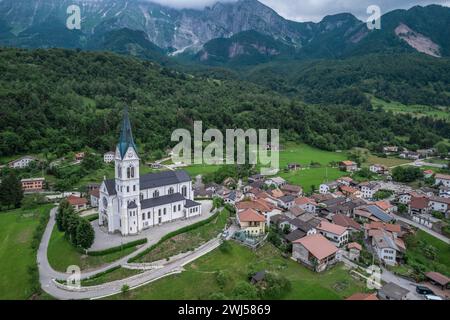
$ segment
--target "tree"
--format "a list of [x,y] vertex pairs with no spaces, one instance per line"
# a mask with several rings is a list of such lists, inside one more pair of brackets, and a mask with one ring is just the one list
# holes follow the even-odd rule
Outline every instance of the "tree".
[[78,216],[73,210],[69,211],[65,214],[65,235],[69,238],[73,245],[77,246],[77,244],[78,246],[76,234],[77,236],[77,229],[80,222],[79,216]]
[[233,289],[232,294],[234,300],[253,300],[258,298],[258,294],[257,290],[254,286],[247,282],[242,281],[237,284],[235,288]]
[[13,206],[15,208],[20,208],[23,197],[23,191],[20,181],[12,170],[2,181],[0,185],[0,204],[4,206],[9,207]]
[[83,160],[82,159],[81,166],[82,168],[87,171],[91,171],[99,169],[102,165],[102,161],[100,157],[92,153],[87,153]]
[[122,295],[123,293],[124,295],[129,291],[130,287],[126,284],[124,284],[121,288]]
[[393,180],[399,182],[412,182],[418,179],[423,177],[423,174],[420,168],[416,167],[406,166],[400,166],[393,169],[392,174]]
[[438,154],[441,156],[445,156],[447,155],[449,151],[449,146],[444,142],[442,141],[438,143],[435,146],[436,149]]
[[95,233],[93,228],[90,223],[86,219],[82,218],[79,218],[79,222],[76,231],[76,244],[84,249],[87,249],[91,247],[94,241],[95,237]]
[[232,247],[229,242],[230,241],[224,241],[220,244],[219,249],[222,253],[226,253],[227,254],[231,252],[232,248]]
[[70,207],[70,206],[69,202],[65,199],[66,200],[61,201],[58,208],[55,219],[56,220],[56,224],[59,231],[65,231],[65,216],[66,212]]

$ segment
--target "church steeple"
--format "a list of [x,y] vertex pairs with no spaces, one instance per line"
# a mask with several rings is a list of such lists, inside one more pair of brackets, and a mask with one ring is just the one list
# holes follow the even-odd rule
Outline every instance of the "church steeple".
[[123,119],[121,133],[119,142],[117,146],[118,149],[120,153],[121,158],[123,159],[127,151],[131,146],[135,151],[137,155],[137,149],[133,138],[130,120],[129,119],[128,110],[128,106],[125,106],[123,115]]

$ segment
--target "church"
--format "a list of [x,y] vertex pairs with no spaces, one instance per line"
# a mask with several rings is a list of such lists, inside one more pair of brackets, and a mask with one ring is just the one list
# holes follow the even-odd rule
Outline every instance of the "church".
[[139,234],[142,230],[169,222],[201,215],[201,204],[193,201],[194,197],[191,178],[186,171],[166,171],[141,175],[139,173],[140,160],[133,137],[127,108],[125,108],[123,118],[120,139],[116,147],[114,159],[115,167],[115,178],[103,181],[100,187],[99,206],[99,225],[106,227],[109,233],[120,232],[123,236]]

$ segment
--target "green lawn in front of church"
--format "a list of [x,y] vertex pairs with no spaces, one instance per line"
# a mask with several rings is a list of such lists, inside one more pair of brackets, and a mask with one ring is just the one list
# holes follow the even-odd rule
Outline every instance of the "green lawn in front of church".
[[137,247],[126,248],[120,251],[99,256],[91,256],[82,254],[65,238],[64,233],[59,231],[55,226],[50,239],[47,255],[49,262],[53,269],[61,272],[65,272],[68,266],[73,265],[79,266],[81,270],[86,270],[100,267],[101,266],[112,262],[130,254],[135,251]]

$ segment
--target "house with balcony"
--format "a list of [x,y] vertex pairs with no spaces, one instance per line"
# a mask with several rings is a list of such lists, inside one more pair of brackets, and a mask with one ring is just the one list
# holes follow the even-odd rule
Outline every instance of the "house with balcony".
[[336,255],[338,251],[337,247],[323,236],[319,234],[315,234],[313,235],[309,235],[300,239],[296,240],[292,242],[292,259],[317,272],[321,272],[332,266],[338,261]]

